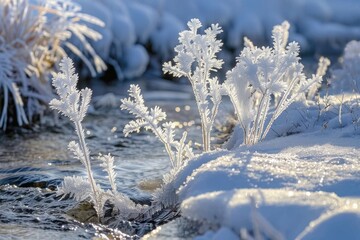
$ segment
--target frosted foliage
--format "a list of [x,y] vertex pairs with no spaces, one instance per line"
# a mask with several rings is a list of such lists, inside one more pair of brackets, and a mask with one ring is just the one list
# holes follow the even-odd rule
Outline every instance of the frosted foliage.
[[85,116],[91,99],[92,91],[88,88],[83,89],[79,92],[76,87],[78,80],[78,76],[75,72],[72,60],[69,58],[65,58],[60,62],[60,67],[61,73],[55,73],[53,76],[53,85],[60,99],[53,99],[50,103],[50,107],[57,110],[75,122],[81,122]]
[[343,60],[342,64],[342,68],[333,71],[332,82],[335,88],[339,89],[346,91],[355,91],[359,93],[360,83],[360,72],[359,68],[360,64],[360,41],[350,41],[346,46],[344,52]]
[[60,195],[64,196],[68,194],[72,197],[76,199],[78,202],[83,201],[90,197],[91,197],[92,193],[91,191],[91,187],[88,181],[82,177],[77,176],[74,176],[70,177],[65,177],[61,187],[57,190],[57,195],[61,196]]
[[160,123],[166,121],[166,114],[160,107],[156,106],[150,109],[146,106],[140,89],[138,85],[131,84],[129,91],[129,98],[125,98],[121,100],[122,104],[121,109],[128,111],[136,117],[136,119],[131,121],[125,126],[124,131],[125,137],[134,132],[139,132],[142,128],[153,133],[162,143],[163,143],[172,165],[175,169],[179,167],[184,163],[184,160],[193,156],[191,147],[191,143],[186,143],[187,132],[183,132],[182,138],[178,141],[173,138],[175,137],[174,124],[171,122]]
[[[318,71],[311,78],[307,79],[303,72],[303,66],[300,62],[299,51],[300,51],[298,43],[294,42],[288,43],[289,28],[290,26],[288,22],[283,22],[282,24],[274,27],[272,32],[273,48],[265,47],[259,48],[253,45],[251,41],[246,39],[246,45],[237,60],[237,64],[232,70],[227,73],[227,78],[224,85],[234,106],[238,121],[244,132],[244,143],[248,145],[255,144],[265,138],[276,118],[293,102],[308,93],[313,96],[314,92],[311,87],[320,83],[328,65],[329,65],[329,60],[321,58]],[[272,99],[275,100],[272,107]]]
[[177,54],[174,59],[174,63],[168,62],[163,65],[163,70],[165,73],[169,73],[176,77],[184,77],[188,78],[192,86],[199,112],[201,120],[203,140],[203,147],[204,151],[210,151],[210,135],[220,102],[221,102],[221,86],[218,81],[217,77],[212,77],[210,72],[215,72],[222,67],[223,61],[216,58],[216,54],[221,50],[222,42],[216,38],[222,31],[218,24],[212,24],[211,27],[206,29],[204,35],[198,34],[198,31],[202,26],[201,22],[197,19],[191,19],[188,23],[189,30],[182,31],[179,35],[179,40],[180,44],[175,47],[175,51]]
[[[71,1],[61,0],[40,1],[20,0],[6,0],[0,2],[0,17],[2,21],[0,31],[0,97],[1,109],[0,127],[5,129],[8,123],[15,125],[15,119],[19,126],[26,124],[37,114],[42,114],[45,106],[53,96],[51,86],[47,80],[55,65],[66,54],[65,47],[80,57],[91,70],[94,75],[106,67],[90,45],[87,39],[99,40],[102,36],[82,23],[87,22],[97,25],[104,25],[101,21],[94,17],[81,13],[80,7]],[[79,39],[86,52],[90,55],[91,59],[69,42],[70,36]],[[15,106],[16,111],[8,110]],[[10,112],[16,112],[14,117]]]
[[[128,197],[117,192],[115,180],[116,176],[114,168],[114,157],[109,154],[105,155],[99,154],[99,159],[104,170],[108,175],[109,181],[112,191],[104,191],[96,182],[93,176],[90,159],[90,152],[85,141],[85,134],[81,123],[86,115],[91,99],[91,90],[86,88],[79,91],[76,87],[78,81],[78,77],[73,66],[73,61],[66,57],[61,60],[60,67],[61,73],[55,73],[52,82],[57,94],[60,99],[53,99],[50,103],[50,108],[57,110],[71,120],[74,123],[79,142],[71,141],[68,146],[69,150],[73,153],[76,159],[79,159],[86,169],[87,178],[77,177],[65,177],[63,185],[58,191],[58,195],[67,194],[73,197],[78,201],[86,200],[90,200],[94,206],[100,221],[104,214],[104,205],[106,201],[110,201],[114,203],[116,209],[120,212],[122,217],[127,217],[135,210],[134,204]],[[128,205],[128,213],[123,205]],[[117,208],[121,205],[121,209]]]
[[109,180],[113,193],[116,193],[117,191],[115,180],[116,178],[116,174],[114,170],[114,157],[109,154],[105,155],[99,154],[99,160],[103,161],[102,162],[101,166],[102,166],[105,172],[107,172]]

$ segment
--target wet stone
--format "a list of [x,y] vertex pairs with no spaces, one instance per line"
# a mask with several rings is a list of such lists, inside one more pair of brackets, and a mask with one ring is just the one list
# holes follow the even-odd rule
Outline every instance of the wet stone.
[[81,222],[88,223],[99,223],[98,219],[97,214],[92,204],[88,202],[84,201],[76,205],[74,208],[67,211],[67,214],[72,217]]

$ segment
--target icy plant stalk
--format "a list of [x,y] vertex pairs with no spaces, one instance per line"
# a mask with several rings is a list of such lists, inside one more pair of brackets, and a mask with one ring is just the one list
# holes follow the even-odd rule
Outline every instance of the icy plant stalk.
[[102,191],[100,187],[96,185],[92,172],[89,153],[89,150],[85,142],[85,137],[82,122],[86,114],[91,98],[92,92],[90,89],[86,88],[79,91],[75,88],[78,81],[78,77],[74,69],[72,60],[69,58],[63,58],[60,64],[61,73],[54,74],[52,83],[60,99],[53,99],[50,103],[50,107],[58,111],[70,119],[75,125],[76,132],[78,136],[79,144],[74,141],[69,143],[69,148],[73,153],[82,163],[86,169],[87,176],[92,192],[90,196],[92,201],[99,216],[101,216],[103,204],[102,200]]
[[175,134],[173,124],[170,122],[163,123],[161,127],[159,123],[166,120],[166,113],[162,111],[161,107],[156,106],[150,110],[145,106],[143,96],[141,95],[141,91],[138,85],[131,85],[128,91],[130,97],[121,100],[122,104],[120,109],[127,110],[137,118],[136,120],[132,120],[125,126],[124,131],[125,137],[134,132],[139,132],[141,128],[148,130],[154,133],[157,138],[163,143],[170,160],[173,168],[180,167],[183,162],[185,158],[189,158],[193,156],[192,150],[189,144],[185,143],[187,135],[186,131],[184,132],[179,142],[174,139]]
[[[216,54],[221,50],[222,42],[216,39],[217,35],[222,32],[221,28],[216,24],[212,24],[210,28],[206,29],[203,35],[197,33],[198,29],[202,26],[200,21],[197,19],[193,19],[188,22],[188,26],[190,30],[186,30],[180,33],[179,42],[181,43],[174,48],[177,53],[174,59],[174,66],[172,62],[168,62],[163,65],[163,70],[165,73],[169,73],[176,77],[187,77],[192,85],[201,120],[203,144],[203,148],[205,152],[210,151],[210,135],[220,102],[221,102],[221,86],[218,81],[217,77],[211,77],[211,71],[215,72],[222,67],[223,61],[216,58]],[[212,102],[212,107],[209,102],[209,98]]]
[[[319,64],[319,68],[316,74],[309,79],[306,78],[303,72],[303,66],[300,62],[298,43],[294,42],[288,44],[288,31],[290,26],[288,22],[285,22],[280,25],[275,26],[272,32],[273,44],[273,48],[267,47],[257,48],[250,40],[246,39],[244,48],[237,60],[237,64],[232,70],[227,73],[227,78],[224,85],[234,106],[237,117],[244,133],[244,144],[250,145],[255,144],[265,138],[274,122],[287,107],[293,102],[308,92],[312,86],[321,83],[323,74],[324,75],[330,60],[322,58]],[[272,98],[275,100],[272,111],[270,111]],[[309,94],[313,95],[315,90],[311,90]]]

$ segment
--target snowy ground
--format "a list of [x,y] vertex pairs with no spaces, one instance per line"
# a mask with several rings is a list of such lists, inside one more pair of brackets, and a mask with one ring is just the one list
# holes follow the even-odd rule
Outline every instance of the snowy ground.
[[[181,207],[182,216],[201,224],[200,231],[198,239],[251,239],[250,236],[256,239],[298,239],[360,239],[360,161],[359,134],[358,127],[350,121],[343,121],[339,125],[339,117],[334,113],[332,119],[328,113],[335,109],[339,109],[339,105],[333,104],[327,113],[317,117],[315,108],[307,107],[308,117],[307,124],[312,126],[291,135],[280,137],[273,136],[263,142],[253,146],[239,146],[234,139],[241,139],[241,135],[236,130],[228,145],[229,150],[219,150],[208,153],[191,160],[180,171],[170,184],[177,190],[177,194]],[[290,126],[290,119],[297,119],[302,121],[298,114],[303,110],[298,106],[289,110],[280,120],[277,124],[278,130],[281,125]],[[289,131],[284,126],[283,131]],[[317,119],[312,121],[308,119]]]

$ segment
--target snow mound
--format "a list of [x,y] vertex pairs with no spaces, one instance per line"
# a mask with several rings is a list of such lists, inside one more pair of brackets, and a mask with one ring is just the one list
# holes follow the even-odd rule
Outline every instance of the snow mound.
[[[255,200],[256,207],[255,211],[263,217],[273,228],[282,233],[285,239],[318,239],[337,239],[345,237],[345,239],[357,239],[360,232],[359,228],[360,224],[360,198],[355,199],[341,198],[332,193],[318,192],[292,191],[281,189],[235,189],[237,190],[215,192],[204,194],[186,199],[182,204],[182,214],[187,218],[216,226],[220,226],[231,229],[234,233],[240,233],[243,228],[250,229],[254,229],[254,222],[252,216],[255,213],[250,202],[251,197]],[[331,230],[331,225],[335,230]]]
[[189,162],[177,177],[175,186],[179,187],[178,193],[181,200],[207,192],[220,191],[242,188],[285,188],[299,190],[334,192],[341,196],[360,196],[360,181],[360,163],[359,159],[360,153],[351,127],[324,132],[318,131],[311,133],[306,133],[270,140],[251,147],[242,146],[234,150],[226,152],[222,151],[210,154],[205,154]]

